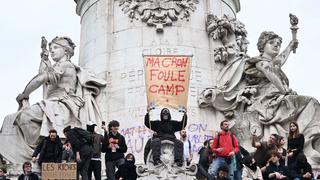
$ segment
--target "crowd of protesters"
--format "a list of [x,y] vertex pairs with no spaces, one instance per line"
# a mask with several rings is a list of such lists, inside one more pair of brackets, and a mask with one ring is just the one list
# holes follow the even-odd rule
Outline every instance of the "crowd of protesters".
[[[239,143],[235,134],[231,132],[228,121],[224,120],[220,124],[221,131],[215,134],[214,138],[206,140],[199,151],[198,171],[196,177],[200,180],[242,180],[257,179],[274,180],[279,179],[310,180],[315,179],[312,172],[312,168],[303,152],[304,142],[304,136],[300,133],[298,124],[294,122],[290,123],[289,131],[289,135],[287,139],[287,146],[285,149],[286,138],[275,134],[271,134],[267,141],[259,141],[255,134],[252,135],[252,145],[256,150],[251,154],[243,147]],[[36,147],[32,156],[32,162],[36,162],[41,166],[42,163],[60,163],[77,162],[77,179],[90,180],[92,179],[101,180],[102,164],[101,153],[105,153],[105,160],[107,180],[135,180],[139,177],[136,172],[135,157],[131,152],[125,155],[127,148],[125,137],[119,133],[119,121],[113,120],[106,126],[103,122],[104,136],[95,131],[96,124],[88,125],[86,130],[76,127],[72,128],[68,126],[63,131],[66,138],[63,144],[56,130],[50,130],[48,137],[43,138],[37,147]],[[181,156],[185,165],[189,166],[193,158],[191,141],[188,139],[187,132],[184,128],[175,128],[175,126],[184,127],[186,126],[187,119],[185,111],[181,122],[171,120],[170,110],[164,108],[161,112],[159,121],[149,122],[149,113],[146,114],[145,123],[147,127],[149,126],[154,128],[154,134],[145,147],[145,154],[148,154],[151,149],[156,150],[153,143],[160,138],[169,139],[176,143],[175,148],[179,149],[183,147],[182,151],[175,151],[175,159],[178,166],[181,166]],[[39,179],[38,175],[32,172],[32,166],[30,162],[25,162],[22,168],[24,173],[17,179],[26,180],[35,180]],[[0,168],[0,180],[6,180],[6,168]],[[154,161],[155,165],[162,163],[158,155]],[[180,139],[176,139],[174,133],[179,131]]]

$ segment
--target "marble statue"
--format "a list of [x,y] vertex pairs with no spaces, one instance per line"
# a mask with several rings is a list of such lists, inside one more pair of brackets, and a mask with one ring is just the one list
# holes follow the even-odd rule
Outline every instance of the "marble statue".
[[[22,93],[18,95],[16,99],[19,104],[19,111],[6,117],[0,135],[0,140],[2,145],[0,149],[0,154],[4,155],[6,159],[14,163],[21,163],[31,159],[32,152],[42,136],[47,136],[50,129],[56,129],[60,137],[64,138],[62,131],[68,125],[79,127],[84,127],[88,124],[100,124],[101,120],[100,110],[96,102],[95,97],[100,94],[100,89],[106,85],[105,81],[97,78],[94,74],[77,66],[71,62],[70,58],[74,55],[74,51],[75,45],[69,37],[55,37],[49,44],[49,52],[46,48],[46,39],[42,38],[41,48],[42,48],[40,68],[38,74],[31,79]],[[43,100],[31,106],[29,104],[29,95],[40,86],[43,86]],[[49,53],[52,59],[55,63],[52,65],[48,57]]]
[[[234,123],[233,129],[236,133],[241,143],[247,147],[251,147],[249,141],[253,132],[261,138],[267,137],[273,133],[288,137],[289,123],[293,121],[297,122],[300,128],[300,132],[304,134],[306,140],[304,150],[311,164],[320,164],[320,107],[318,101],[311,97],[299,95],[289,87],[289,81],[282,69],[291,52],[297,48],[298,42],[294,34],[293,39],[285,49],[280,54],[280,49],[283,39],[272,31],[265,31],[261,33],[257,44],[260,55],[253,57],[246,56],[246,45],[247,41],[243,38],[245,34],[240,37],[230,20],[220,29],[216,37],[225,45],[221,49],[226,52],[216,53],[218,62],[223,64],[220,73],[217,77],[217,86],[205,89],[202,93],[198,101],[200,107],[211,107],[220,112],[224,113],[225,117]],[[238,42],[235,53],[231,51],[232,57],[228,51],[229,44],[234,44],[234,41]],[[213,21],[219,26],[219,22],[223,20],[217,18]]]

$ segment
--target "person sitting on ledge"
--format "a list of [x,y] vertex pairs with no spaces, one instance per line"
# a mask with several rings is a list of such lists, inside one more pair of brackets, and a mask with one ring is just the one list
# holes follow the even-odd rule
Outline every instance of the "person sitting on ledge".
[[148,106],[147,111],[147,112],[145,116],[145,125],[150,129],[156,132],[157,133],[153,138],[151,144],[151,148],[153,153],[153,157],[154,165],[158,165],[162,163],[160,159],[161,151],[161,141],[164,140],[169,140],[173,142],[174,144],[174,159],[177,164],[180,168],[183,164],[183,143],[175,137],[174,133],[180,131],[186,127],[187,121],[187,115],[185,110],[183,116],[182,121],[178,122],[180,121],[171,120],[171,116],[170,112],[168,108],[162,108],[160,116],[160,120],[152,121],[150,121],[149,113],[150,109]]

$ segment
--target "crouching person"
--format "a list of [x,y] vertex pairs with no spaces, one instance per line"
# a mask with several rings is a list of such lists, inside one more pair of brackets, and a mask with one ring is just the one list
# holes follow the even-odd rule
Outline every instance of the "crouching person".
[[169,109],[165,108],[161,109],[160,120],[150,121],[149,114],[150,109],[148,107],[145,117],[145,125],[150,129],[156,132],[156,136],[155,134],[151,142],[151,148],[153,153],[153,157],[154,165],[158,165],[162,163],[160,159],[161,153],[161,141],[164,140],[169,140],[173,142],[174,142],[174,158],[176,164],[181,167],[183,164],[183,143],[179,140],[176,137],[174,133],[180,131],[186,127],[187,121],[187,115],[185,111],[183,116],[182,121],[178,122],[180,121],[171,120],[171,115]]

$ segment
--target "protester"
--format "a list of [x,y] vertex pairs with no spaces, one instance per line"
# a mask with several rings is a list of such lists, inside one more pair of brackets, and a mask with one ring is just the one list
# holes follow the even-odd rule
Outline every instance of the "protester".
[[299,179],[300,180],[309,180],[314,179],[314,178],[311,165],[308,162],[306,157],[303,153],[299,153],[301,154],[298,154],[296,160],[292,166],[290,168],[289,166],[290,177],[295,180]]
[[291,166],[296,160],[297,156],[299,153],[303,153],[304,145],[305,141],[304,136],[303,134],[299,133],[299,127],[297,123],[293,121],[289,125],[289,132],[287,149],[288,155],[288,166]]
[[234,169],[234,178],[232,179],[237,180],[242,180],[242,176],[243,162],[243,158],[247,156],[249,156],[249,152],[244,148],[241,146],[239,146],[239,150],[237,154],[236,152],[235,159],[233,162],[235,162]]
[[210,176],[216,176],[218,172],[218,168],[222,166],[225,166],[229,168],[228,175],[229,178],[230,176],[232,180],[233,178],[233,173],[232,158],[233,160],[235,154],[239,152],[238,142],[236,136],[232,133],[230,132],[229,127],[229,123],[227,120],[223,120],[220,124],[221,131],[214,137],[214,140],[212,148],[212,152],[217,154],[216,155],[216,159],[214,160],[209,168],[209,172]]
[[72,149],[76,156],[77,166],[77,179],[79,179],[79,174],[81,174],[82,180],[87,180],[89,179],[88,175],[89,165],[90,167],[90,162],[93,151],[92,145],[93,141],[93,137],[85,130],[76,127],[71,129],[71,126],[67,126],[63,131],[66,137],[68,142],[70,142]]
[[256,148],[257,148],[253,156],[258,165],[263,173],[265,172],[266,168],[268,162],[271,157],[271,153],[275,151],[278,151],[277,144],[278,140],[278,135],[274,134],[270,135],[267,142],[265,141],[257,142],[256,138],[257,138],[255,134],[253,134],[252,139],[252,146]]
[[287,157],[287,150],[283,147],[285,144],[285,140],[283,136],[279,136],[278,141],[278,152],[279,152],[281,156],[280,163],[281,165],[285,166],[286,161]]
[[30,162],[25,162],[22,167],[23,167],[23,174],[21,174],[18,178],[18,180],[39,180],[38,174],[37,176],[36,174],[32,172],[32,166]]
[[116,179],[117,180],[136,180],[138,176],[137,175],[136,171],[135,158],[133,154],[130,153],[126,155],[125,159],[125,163],[119,166],[118,170],[115,175]]
[[102,135],[95,132],[95,128],[96,124],[92,124],[94,125],[87,125],[87,131],[91,133],[92,134],[94,138],[93,143],[93,152],[90,163],[88,174],[89,179],[91,179],[92,175],[92,171],[94,174],[95,180],[101,180],[101,149],[103,140],[103,136]]
[[115,167],[120,168],[118,167],[124,163],[125,163],[124,157],[124,153],[128,152],[127,151],[127,147],[125,139],[118,131],[120,125],[118,121],[114,120],[112,120],[108,125],[109,134],[105,129],[104,140],[103,138],[102,148],[102,152],[105,152],[105,159],[107,178],[109,180],[115,180]]
[[184,129],[180,131],[180,139],[183,143],[183,157],[186,162],[186,165],[189,166],[193,158],[192,149],[191,141],[188,139],[187,138],[187,133],[185,129]]
[[200,180],[204,180],[209,179],[208,169],[212,161],[212,154],[210,144],[209,145],[210,140],[206,140],[201,148],[198,153],[199,155],[198,170],[197,175],[197,179]]
[[213,180],[230,180],[229,175],[229,170],[228,166],[223,166],[225,165],[221,166],[220,166],[217,171],[217,173],[218,171],[217,176],[214,177]]
[[[49,131],[49,133],[48,137],[45,137],[36,148],[32,156],[32,162],[34,162],[35,163],[38,159],[38,164],[41,166],[42,163],[61,163],[62,161],[62,156],[63,146],[61,141],[58,135],[56,130],[53,129]],[[40,156],[37,158],[38,154]]]
[[75,156],[73,151],[72,150],[71,144],[68,142],[66,142],[63,147],[64,149],[62,155],[62,162],[65,163],[75,162]]
[[282,179],[289,180],[289,175],[288,168],[285,166],[281,165],[279,161],[281,157],[281,156],[277,151],[273,151],[271,154],[270,163],[269,161],[269,166],[267,166],[265,173],[266,174],[265,178],[266,176],[265,180],[271,180]]
[[156,166],[162,163],[160,159],[161,153],[161,141],[164,140],[169,140],[173,142],[174,144],[174,161],[179,167],[183,166],[183,143],[177,139],[174,133],[178,131],[180,131],[186,127],[187,121],[187,115],[185,110],[183,110],[184,116],[183,114],[182,121],[176,121],[171,119],[171,115],[169,109],[165,108],[162,109],[160,115],[160,120],[152,121],[150,121],[149,113],[150,109],[148,106],[144,122],[146,126],[157,133],[153,138],[151,143],[151,147],[153,154],[153,161],[155,166]]
[[250,155],[245,157],[244,156],[243,162],[244,168],[243,166],[242,173],[242,179],[245,180],[263,180],[263,178],[262,173],[260,169],[257,165],[256,161]]
[[5,168],[2,168],[1,166],[0,171],[0,180],[8,180],[10,179],[6,178],[5,174],[6,172]]

